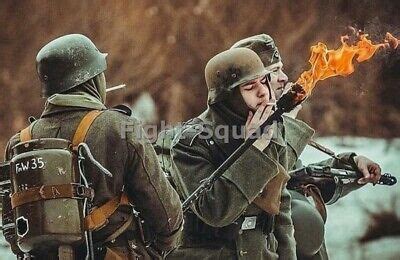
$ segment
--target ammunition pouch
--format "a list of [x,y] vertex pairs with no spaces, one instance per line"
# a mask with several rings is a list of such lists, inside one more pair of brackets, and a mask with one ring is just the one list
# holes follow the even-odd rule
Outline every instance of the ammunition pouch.
[[263,212],[259,215],[247,216],[242,215],[230,225],[223,227],[213,227],[200,220],[192,211],[188,211],[185,215],[184,227],[185,233],[185,237],[183,243],[204,243],[212,241],[212,242],[233,243],[242,232],[246,232],[248,230],[259,230],[266,236],[272,232],[273,232],[274,222],[274,216]]

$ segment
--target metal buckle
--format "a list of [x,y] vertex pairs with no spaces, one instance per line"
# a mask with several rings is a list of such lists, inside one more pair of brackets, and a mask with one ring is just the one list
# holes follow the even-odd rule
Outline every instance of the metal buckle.
[[243,223],[242,221],[241,229],[244,230],[251,230],[256,228],[257,218],[257,216],[248,216],[250,217],[245,217]]

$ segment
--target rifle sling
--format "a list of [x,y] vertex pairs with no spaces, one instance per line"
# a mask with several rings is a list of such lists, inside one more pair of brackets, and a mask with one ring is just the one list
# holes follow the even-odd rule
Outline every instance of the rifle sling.
[[315,204],[315,206],[317,210],[321,216],[325,224],[327,217],[327,213],[325,204],[320,191],[318,187],[316,185],[312,184],[308,184],[306,185],[302,185],[301,187],[302,189],[306,195],[307,196],[311,196]]

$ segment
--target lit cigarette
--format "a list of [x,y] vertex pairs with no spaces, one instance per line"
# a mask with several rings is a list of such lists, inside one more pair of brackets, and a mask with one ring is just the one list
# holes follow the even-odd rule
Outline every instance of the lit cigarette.
[[108,92],[124,88],[126,87],[126,84],[122,84],[120,85],[114,86],[106,89],[106,92]]

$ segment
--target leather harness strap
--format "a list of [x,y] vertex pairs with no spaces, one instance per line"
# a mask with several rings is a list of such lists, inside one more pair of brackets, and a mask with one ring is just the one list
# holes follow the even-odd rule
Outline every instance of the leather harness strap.
[[96,110],[92,110],[85,115],[79,124],[74,135],[72,142],[73,148],[76,150],[79,144],[85,141],[87,133],[89,129],[94,121],[103,111]]
[[32,139],[31,132],[31,128],[32,124],[30,125],[22,130],[21,129],[20,136],[20,141],[23,142],[30,141]]
[[[28,203],[41,200],[63,198],[94,198],[93,190],[85,187],[79,184],[69,183],[71,184],[52,185],[30,188],[30,189],[14,193],[11,197],[12,208]],[[129,200],[126,193],[122,192],[121,194],[113,198],[101,206],[92,210],[85,218],[85,230],[91,230],[89,231],[97,230],[105,226],[108,222],[108,220],[117,209],[119,207],[123,205],[130,205]],[[79,124],[76,130],[72,141],[73,149],[76,150],[79,144],[85,141],[88,132],[93,122],[103,111],[96,110],[92,110],[85,115]],[[21,143],[32,139],[31,130],[31,125],[21,131],[20,136]],[[77,191],[81,191],[83,194],[79,195]],[[125,225],[123,225],[125,230]]]
[[[129,201],[127,196],[125,193],[121,193],[121,195],[115,197],[108,201],[104,204],[98,208],[94,208],[85,218],[85,229],[90,231],[97,230],[105,226],[108,222],[108,220],[115,211],[122,205],[129,205]],[[73,149],[76,150],[79,144],[85,141],[87,133],[91,126],[93,122],[102,112],[98,110],[93,110],[86,114],[79,124],[75,133],[72,141]]]
[[11,194],[11,201],[12,209],[19,206],[29,203],[42,200],[56,199],[65,198],[77,198],[81,199],[86,198],[93,198],[94,194],[93,190],[84,186],[80,184],[74,183],[70,183],[66,184],[50,185],[45,185],[38,187],[34,187]]
[[96,208],[93,210],[86,216],[85,221],[85,229],[91,231],[100,229],[108,223],[108,218],[116,211],[119,206],[126,205],[130,205],[129,200],[126,194],[127,193],[123,193],[119,196],[117,196],[108,201],[100,207]]

